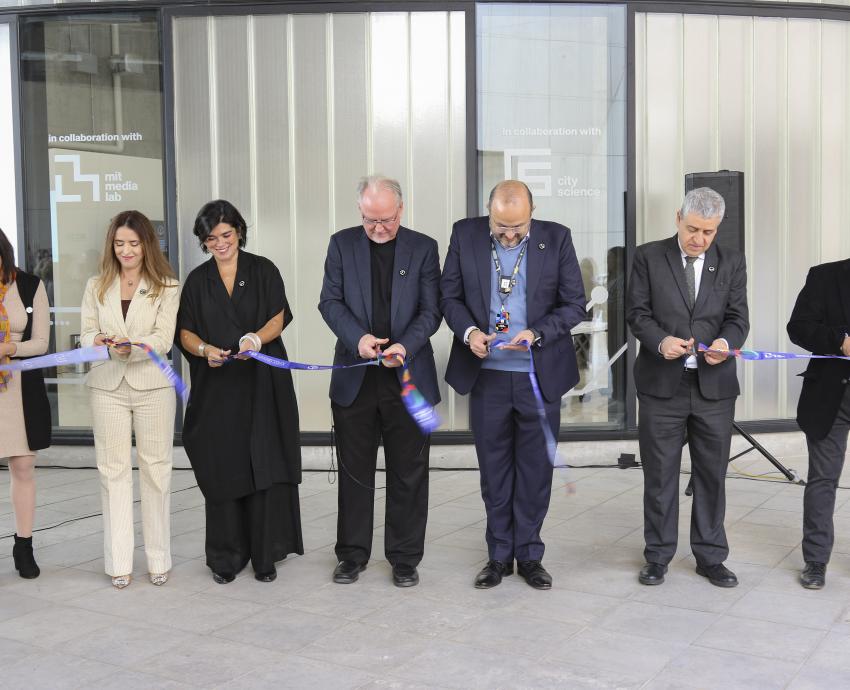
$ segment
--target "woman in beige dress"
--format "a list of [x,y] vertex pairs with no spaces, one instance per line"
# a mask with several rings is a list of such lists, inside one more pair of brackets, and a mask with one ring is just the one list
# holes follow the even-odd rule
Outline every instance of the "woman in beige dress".
[[131,456],[132,436],[135,431],[139,471],[143,538],[150,582],[157,586],[166,583],[171,566],[170,537],[170,496],[173,434],[176,402],[174,388],[141,348],[130,346],[130,342],[145,343],[164,358],[172,346],[180,292],[170,265],[160,249],[155,231],[149,220],[137,211],[125,211],[113,218],[107,232],[100,273],[87,282],[81,309],[81,346],[110,345],[110,360],[94,363],[86,381],[90,394],[97,467],[100,473],[104,526],[104,566],[115,587],[121,589],[131,584],[134,547],[133,485]]
[[[18,372],[0,371],[0,458],[9,458],[10,490],[15,517],[16,530],[13,549],[14,565],[22,578],[35,579],[40,573],[33,554],[32,540],[35,506],[34,464],[36,451],[50,446],[51,417],[41,371]],[[13,246],[0,229],[0,364],[8,364],[11,360],[41,355],[47,351],[49,334],[49,303],[44,285],[37,277],[16,269]]]

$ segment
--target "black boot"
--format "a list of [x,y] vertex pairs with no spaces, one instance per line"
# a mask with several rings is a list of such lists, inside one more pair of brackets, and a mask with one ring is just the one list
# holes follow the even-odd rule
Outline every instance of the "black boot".
[[14,536],[13,557],[15,567],[22,578],[31,579],[37,578],[40,574],[40,570],[35,561],[32,546],[32,537],[26,538],[18,537],[16,533]]

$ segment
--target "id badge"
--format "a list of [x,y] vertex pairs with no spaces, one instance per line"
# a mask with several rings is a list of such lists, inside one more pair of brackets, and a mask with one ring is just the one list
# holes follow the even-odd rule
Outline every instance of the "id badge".
[[502,294],[510,294],[512,290],[512,281],[510,277],[502,277],[500,280],[500,284],[499,289]]

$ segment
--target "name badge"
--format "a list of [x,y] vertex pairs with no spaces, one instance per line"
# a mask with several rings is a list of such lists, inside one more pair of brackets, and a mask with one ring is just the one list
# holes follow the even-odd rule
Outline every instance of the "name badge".
[[500,284],[499,289],[501,293],[506,294],[510,294],[512,289],[512,281],[510,277],[502,277],[500,280]]

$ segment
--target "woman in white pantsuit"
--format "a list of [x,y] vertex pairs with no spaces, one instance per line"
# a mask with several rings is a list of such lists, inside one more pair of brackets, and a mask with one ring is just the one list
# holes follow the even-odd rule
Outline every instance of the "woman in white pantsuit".
[[130,584],[132,577],[134,542],[131,449],[132,432],[135,432],[139,471],[143,536],[150,580],[155,586],[166,583],[171,565],[170,540],[170,492],[175,401],[175,392],[165,376],[140,348],[130,346],[131,342],[143,342],[163,357],[171,349],[179,301],[179,288],[170,265],[160,249],[156,232],[148,219],[137,211],[124,211],[112,219],[108,230],[99,274],[88,281],[82,303],[81,346],[110,345],[110,360],[94,363],[86,381],[90,393],[97,464],[100,474],[104,524],[104,567],[114,586],[120,589]]

